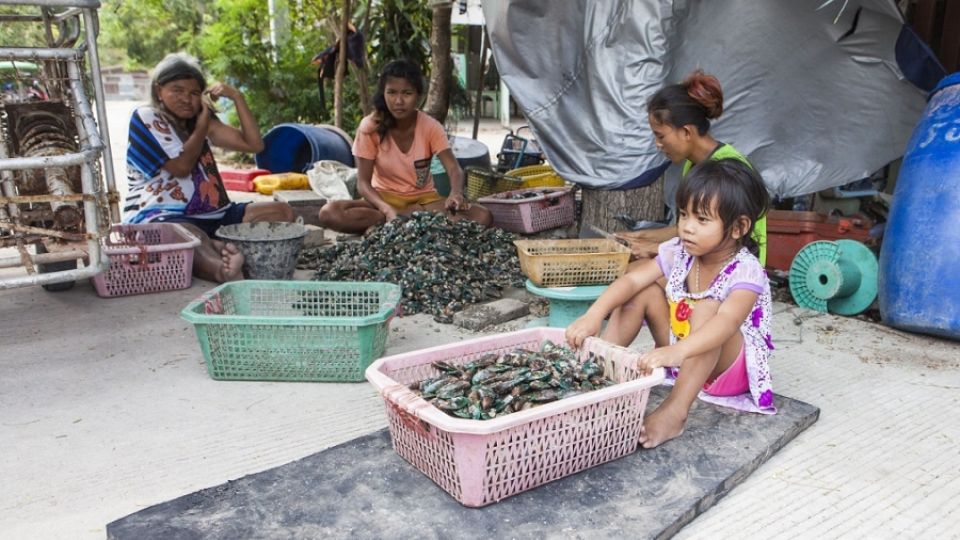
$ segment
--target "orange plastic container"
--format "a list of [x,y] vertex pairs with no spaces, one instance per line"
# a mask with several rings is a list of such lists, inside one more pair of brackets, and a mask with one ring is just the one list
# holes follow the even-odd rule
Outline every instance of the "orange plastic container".
[[873,224],[870,220],[859,218],[836,218],[813,212],[772,210],[767,213],[767,267],[788,272],[793,259],[804,246],[817,240],[831,240],[848,239],[864,242],[869,238],[869,231]]

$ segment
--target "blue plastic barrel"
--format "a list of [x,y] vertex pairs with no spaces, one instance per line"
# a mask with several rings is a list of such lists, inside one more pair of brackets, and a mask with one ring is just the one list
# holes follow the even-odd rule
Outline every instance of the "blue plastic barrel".
[[321,160],[335,160],[351,167],[355,166],[349,136],[332,126],[286,123],[274,127],[263,137],[265,148],[255,158],[257,167],[269,170],[273,173],[295,172],[301,173],[311,168],[314,162]]
[[960,73],[955,73],[942,80],[933,91],[921,119],[908,144],[898,178],[882,245],[879,272],[879,306],[884,323],[906,330],[960,339]]

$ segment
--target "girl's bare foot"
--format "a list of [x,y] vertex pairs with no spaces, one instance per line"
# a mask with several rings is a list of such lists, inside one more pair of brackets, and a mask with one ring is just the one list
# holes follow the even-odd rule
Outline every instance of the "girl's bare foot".
[[651,449],[682,434],[686,418],[686,411],[679,411],[665,402],[652,413],[644,419],[639,440],[643,448]]
[[244,260],[244,256],[234,244],[230,243],[225,243],[221,251],[221,259],[222,263],[216,274],[217,280],[222,283],[230,281],[243,280],[242,269]]

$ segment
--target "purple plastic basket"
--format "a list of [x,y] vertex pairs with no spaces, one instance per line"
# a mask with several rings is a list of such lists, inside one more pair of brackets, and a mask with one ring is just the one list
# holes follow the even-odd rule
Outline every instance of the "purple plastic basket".
[[[547,189],[527,189],[505,192],[481,198],[477,202],[489,210],[493,217],[493,225],[511,232],[528,234],[573,224],[575,216],[575,199],[571,188]],[[522,193],[538,193],[538,196],[521,199],[510,198]]]

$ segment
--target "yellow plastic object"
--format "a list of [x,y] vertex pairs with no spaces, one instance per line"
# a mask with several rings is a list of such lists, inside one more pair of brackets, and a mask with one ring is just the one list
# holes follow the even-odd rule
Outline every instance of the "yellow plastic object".
[[567,185],[563,178],[562,179],[548,163],[543,165],[534,165],[526,166],[511,170],[506,173],[508,175],[518,177],[523,179],[523,188],[556,187]]
[[512,176],[524,177],[549,173],[555,173],[553,167],[548,164],[544,164],[542,165],[534,165],[526,166],[510,170],[505,174]]
[[308,178],[307,174],[295,173],[280,173],[276,174],[263,175],[256,177],[253,182],[255,191],[265,195],[271,195],[274,191],[281,190],[303,190],[310,189]]

